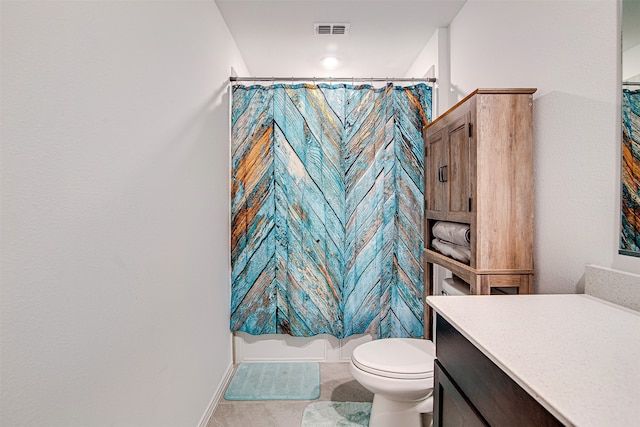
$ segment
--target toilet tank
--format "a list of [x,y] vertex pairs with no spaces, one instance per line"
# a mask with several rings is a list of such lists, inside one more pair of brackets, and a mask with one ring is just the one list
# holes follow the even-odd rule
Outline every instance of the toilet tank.
[[470,289],[468,284],[459,278],[454,276],[455,277],[444,278],[441,282],[441,294],[449,296],[470,295]]

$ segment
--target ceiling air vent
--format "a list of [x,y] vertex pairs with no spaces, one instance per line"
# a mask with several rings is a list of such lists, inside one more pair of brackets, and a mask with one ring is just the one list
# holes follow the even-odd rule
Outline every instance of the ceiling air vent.
[[349,23],[314,23],[315,34],[322,35],[345,35],[349,33],[349,29],[350,25]]

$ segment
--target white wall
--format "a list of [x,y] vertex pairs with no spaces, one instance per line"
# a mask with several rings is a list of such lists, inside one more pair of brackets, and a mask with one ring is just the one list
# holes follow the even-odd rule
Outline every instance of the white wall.
[[[435,71],[435,77],[437,81],[434,87],[436,88],[433,93],[433,118],[437,117],[449,109],[456,101],[455,96],[449,92],[451,71],[450,70],[449,27],[439,27],[405,74],[407,78],[418,76],[424,77],[425,72],[433,68]],[[437,88],[446,88],[447,90],[440,90]]]
[[640,80],[640,43],[624,52],[623,53],[623,68],[622,77],[625,81],[633,78],[637,79],[635,81]]
[[227,79],[232,65],[242,74],[249,74],[213,1],[2,2],[2,367],[1,425],[5,426],[197,426],[231,366],[231,336],[228,325],[229,283],[229,252],[228,199],[229,159]]
[[460,99],[478,87],[538,87],[538,92],[534,96],[535,176],[535,291],[541,293],[571,293],[582,290],[585,264],[596,264],[636,273],[640,271],[640,259],[617,255],[619,226],[619,119],[620,50],[617,0],[542,1],[538,0],[469,0],[450,26],[451,70],[452,89]]

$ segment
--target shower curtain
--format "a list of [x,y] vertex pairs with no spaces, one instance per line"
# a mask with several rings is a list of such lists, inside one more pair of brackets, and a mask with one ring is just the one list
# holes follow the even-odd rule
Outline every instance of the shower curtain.
[[431,117],[431,88],[424,84],[407,87],[388,86],[381,88],[347,85],[276,84],[271,86],[233,86],[232,110],[231,262],[232,268],[231,330],[257,334],[283,333],[298,336],[328,334],[341,338],[354,334],[370,333],[378,337],[418,337],[423,335],[423,162],[424,150],[421,130]]
[[623,89],[622,106],[622,128],[623,132],[622,151],[622,183],[621,200],[622,208],[620,249],[622,253],[640,256],[640,90]]

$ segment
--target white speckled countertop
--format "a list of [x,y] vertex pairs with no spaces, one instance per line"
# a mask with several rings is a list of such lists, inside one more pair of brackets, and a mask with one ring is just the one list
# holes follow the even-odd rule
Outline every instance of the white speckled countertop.
[[563,423],[570,426],[640,426],[640,313],[587,295],[502,295],[498,296],[428,296],[427,303]]

